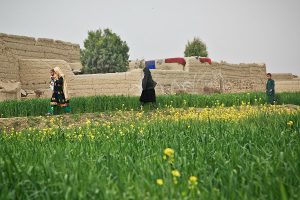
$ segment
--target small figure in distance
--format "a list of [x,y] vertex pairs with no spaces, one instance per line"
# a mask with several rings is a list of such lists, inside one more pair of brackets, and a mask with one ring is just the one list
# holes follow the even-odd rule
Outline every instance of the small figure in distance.
[[50,83],[50,88],[52,91],[53,93],[54,87],[55,78],[54,75],[54,69],[51,69],[50,72],[50,80],[49,85]]
[[275,100],[275,82],[272,78],[272,77],[271,73],[267,73],[267,78],[266,89],[267,99],[269,104],[274,105],[276,101]]
[[143,87],[142,93],[140,97],[140,101],[142,106],[146,105],[144,104],[147,103],[151,103],[152,106],[155,107],[156,101],[155,87],[157,84],[152,78],[152,76],[150,71],[146,66],[143,70],[144,74],[144,77],[142,81],[142,89]]
[[55,77],[54,87],[50,104],[50,110],[48,111],[48,115],[58,114],[57,111],[58,108],[64,108],[65,113],[70,113],[71,111],[71,109],[69,105],[69,97],[67,83],[65,76],[62,71],[59,67],[55,67],[54,70],[54,79]]

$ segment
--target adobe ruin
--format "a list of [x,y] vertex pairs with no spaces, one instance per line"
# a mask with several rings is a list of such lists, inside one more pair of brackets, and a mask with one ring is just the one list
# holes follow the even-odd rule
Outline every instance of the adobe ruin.
[[[128,72],[118,73],[75,75],[82,67],[80,61],[80,45],[72,43],[49,39],[40,38],[36,39],[31,37],[11,35],[0,33],[0,100],[12,99],[29,98],[43,97],[48,98],[51,94],[49,87],[49,70],[57,66],[61,67],[67,77],[71,97],[83,96],[106,95],[124,95],[135,96],[140,95],[141,89],[141,82],[143,74],[141,69],[144,65],[142,61],[131,61]],[[153,79],[158,83],[156,89],[157,95],[166,94],[171,94],[183,92],[190,93],[201,93],[220,92],[229,93],[233,92],[264,91],[265,83],[266,66],[263,64],[230,64],[223,62],[202,63],[194,57],[189,58],[185,58],[187,64],[183,65],[176,63],[167,63],[162,59],[155,60],[157,68],[152,71]],[[300,81],[294,78],[288,81]]]

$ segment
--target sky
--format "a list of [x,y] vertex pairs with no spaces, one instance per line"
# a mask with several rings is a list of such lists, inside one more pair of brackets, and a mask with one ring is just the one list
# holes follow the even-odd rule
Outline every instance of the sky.
[[44,38],[51,38],[80,44],[81,48],[89,30],[109,28],[127,42],[130,49],[130,59],[155,59],[182,56],[187,42],[195,37],[199,37],[206,43],[209,56],[213,61],[225,61],[229,63],[265,63],[269,72],[291,73],[300,75],[300,0],[294,0],[174,0],[74,0],[0,0],[0,32],[4,33]]

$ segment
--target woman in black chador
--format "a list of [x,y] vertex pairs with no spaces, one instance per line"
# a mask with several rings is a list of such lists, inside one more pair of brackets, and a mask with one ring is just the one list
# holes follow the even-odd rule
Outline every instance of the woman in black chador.
[[154,81],[153,81],[151,73],[149,69],[148,68],[144,68],[143,70],[144,74],[144,77],[142,81],[142,86],[143,90],[141,95],[140,97],[140,101],[142,104],[143,105],[148,102],[156,103],[155,87],[157,83]]

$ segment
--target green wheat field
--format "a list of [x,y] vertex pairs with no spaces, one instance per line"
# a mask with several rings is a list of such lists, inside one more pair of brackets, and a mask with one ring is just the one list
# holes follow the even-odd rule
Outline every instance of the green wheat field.
[[[3,120],[23,117],[42,120],[43,127],[40,122],[25,129],[13,127],[0,126],[0,199],[273,199],[300,199],[300,93],[281,93],[277,95],[278,104],[274,106],[265,105],[265,93],[244,93],[242,94],[186,95],[158,96],[156,107],[139,107],[138,97],[84,97],[71,99],[72,115],[46,116],[49,100],[45,99],[0,102],[0,113]],[[86,113],[93,113],[82,120]],[[67,119],[72,118],[72,123]]]

